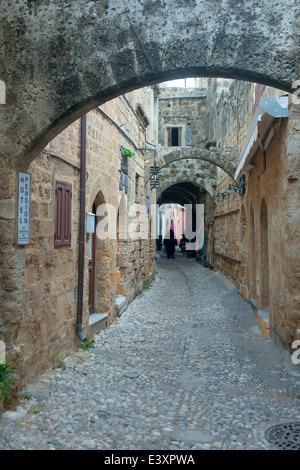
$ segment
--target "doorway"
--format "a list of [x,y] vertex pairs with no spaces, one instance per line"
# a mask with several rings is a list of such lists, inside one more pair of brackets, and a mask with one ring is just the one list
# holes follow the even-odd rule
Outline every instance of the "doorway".
[[262,203],[261,214],[261,225],[260,256],[260,269],[261,273],[260,292],[260,308],[268,310],[269,306],[269,265],[268,242],[268,218],[267,207],[264,199]]
[[250,224],[249,257],[249,276],[250,298],[255,298],[256,300],[257,294],[257,283],[256,279],[257,275],[256,270],[256,258],[255,227],[254,214],[253,209],[251,204],[250,215]]
[[[94,314],[95,300],[95,252],[96,254],[95,245],[95,232],[87,234],[89,238],[88,241],[88,287],[88,303],[89,315]],[[93,206],[92,213],[96,215],[96,207],[94,202]]]

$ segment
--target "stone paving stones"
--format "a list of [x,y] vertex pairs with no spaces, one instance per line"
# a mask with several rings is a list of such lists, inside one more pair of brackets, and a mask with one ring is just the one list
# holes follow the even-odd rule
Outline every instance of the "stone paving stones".
[[17,409],[4,414],[0,422],[0,449],[91,449],[118,450],[159,449],[163,450],[240,449],[269,449],[276,448],[264,438],[264,428],[278,421],[300,421],[299,373],[287,364],[272,341],[263,337],[258,327],[255,315],[251,307],[223,277],[178,253],[173,261],[162,256],[158,262],[158,273],[152,287],[133,301],[118,320],[95,337],[95,348],[79,360],[66,359],[67,369],[52,370],[37,383],[27,389],[33,391],[31,400],[22,401]]

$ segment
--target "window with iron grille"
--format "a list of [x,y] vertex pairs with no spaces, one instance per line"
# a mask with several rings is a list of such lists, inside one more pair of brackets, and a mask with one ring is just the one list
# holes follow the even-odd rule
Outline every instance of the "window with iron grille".
[[71,233],[72,211],[72,185],[69,183],[58,181],[56,181],[55,188],[55,208],[54,247],[62,247],[71,246]]

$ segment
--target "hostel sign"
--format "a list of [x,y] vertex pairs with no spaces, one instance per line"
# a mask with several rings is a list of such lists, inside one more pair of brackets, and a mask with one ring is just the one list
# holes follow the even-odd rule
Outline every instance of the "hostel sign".
[[31,187],[31,173],[18,172],[18,203],[17,226],[17,245],[26,245],[30,243],[30,209]]

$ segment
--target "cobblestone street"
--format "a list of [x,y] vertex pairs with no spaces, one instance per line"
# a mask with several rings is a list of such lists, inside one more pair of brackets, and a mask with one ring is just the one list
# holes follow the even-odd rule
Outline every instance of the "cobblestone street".
[[5,413],[0,422],[0,449],[79,449],[132,450],[269,449],[277,449],[263,437],[265,429],[277,422],[300,421],[300,371],[290,368],[271,340],[265,338],[259,329],[252,308],[221,275],[202,266],[194,260],[177,253],[174,260],[163,255],[158,261],[158,272],[154,282],[131,304],[118,321],[95,337],[95,347],[84,361],[75,364],[69,357],[68,368],[52,370],[36,384],[28,388],[32,394],[31,400],[23,400],[15,411]]

